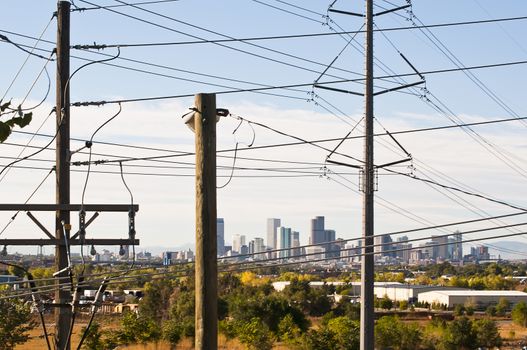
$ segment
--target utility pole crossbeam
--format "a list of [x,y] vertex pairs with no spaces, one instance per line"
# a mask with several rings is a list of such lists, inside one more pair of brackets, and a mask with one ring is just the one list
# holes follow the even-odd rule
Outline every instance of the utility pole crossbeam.
[[217,304],[217,240],[216,221],[217,217],[216,204],[216,98],[214,94],[197,94],[195,98],[194,128],[195,132],[196,170],[196,246],[195,271],[195,350],[217,350],[218,323]]
[[365,88],[365,118],[364,165],[363,200],[363,254],[361,262],[361,277],[362,281],[361,286],[360,335],[360,350],[370,350],[374,349],[374,262],[373,247],[374,241],[373,237],[374,233],[374,192],[373,127],[374,109],[373,62],[373,0],[366,0],[366,12],[365,27],[366,31],[365,52],[366,56],[365,69],[366,73]]
[[[69,164],[70,144],[70,98],[69,94],[70,60],[70,1],[59,1],[57,13],[57,42],[56,105],[55,109],[57,134],[56,139],[56,205],[70,205],[70,168]],[[63,271],[57,277],[68,277],[67,268],[68,264],[67,247],[64,242],[64,235],[69,238],[70,211],[60,209],[56,211],[55,230],[55,237],[61,243],[56,245],[55,252],[55,267],[57,271]],[[72,317],[71,307],[55,308],[55,345],[58,350],[70,350],[69,338],[69,329]],[[59,288],[60,280],[56,281],[57,290],[55,294],[55,303],[64,304],[71,302],[71,295],[69,291]]]
[[[99,239],[95,238],[93,239],[86,239],[82,240],[78,239],[72,239],[68,240],[68,245],[71,246],[89,245],[108,246],[112,245],[115,246],[135,245],[136,247],[141,242],[137,239],[122,238],[108,239]],[[64,245],[64,240],[55,239],[55,238],[53,239],[0,239],[0,245],[11,246],[55,246],[60,244]]]

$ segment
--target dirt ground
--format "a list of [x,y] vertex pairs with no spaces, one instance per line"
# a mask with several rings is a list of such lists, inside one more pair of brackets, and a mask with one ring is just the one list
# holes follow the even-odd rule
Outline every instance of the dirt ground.
[[[527,345],[527,328],[520,327],[512,323],[512,321],[505,319],[497,319],[498,326],[500,330],[500,334],[504,341],[504,343],[500,350],[518,350],[522,346]],[[171,347],[167,342],[159,342],[155,344],[151,344],[124,346],[119,347],[119,349],[126,350],[189,350],[194,348],[191,339],[185,339],[176,347]],[[30,332],[30,340],[24,344],[15,348],[18,350],[47,349],[41,326],[37,328]],[[72,339],[72,349],[76,349],[82,333],[82,328],[87,325],[87,319],[81,318],[74,327]],[[219,342],[219,349],[239,350],[243,350],[246,348],[237,341],[227,341],[224,337],[220,335]],[[119,317],[110,317],[102,320],[98,319],[97,321],[102,324],[105,329],[118,327],[119,321]],[[50,339],[52,343],[54,330],[53,321],[50,317],[46,322]],[[289,349],[285,346],[277,344],[272,348],[275,350],[284,350]],[[424,325],[428,320],[422,319],[417,322]]]

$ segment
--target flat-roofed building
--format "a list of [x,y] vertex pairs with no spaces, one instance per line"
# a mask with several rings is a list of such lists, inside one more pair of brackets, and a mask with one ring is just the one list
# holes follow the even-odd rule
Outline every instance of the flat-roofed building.
[[522,301],[527,303],[527,293],[516,291],[488,290],[435,290],[433,291],[425,292],[418,295],[419,302],[437,303],[445,305],[450,308],[456,305],[464,305],[468,302],[472,303],[479,309],[483,309],[490,305],[495,305],[503,298],[510,302],[513,306],[514,305]]
[[386,296],[394,301],[407,301],[412,303],[418,301],[418,296],[422,293],[439,290],[461,290],[460,288],[452,287],[439,286],[429,285],[413,285],[405,284],[397,282],[375,282],[374,287],[374,293],[377,298],[382,298]]

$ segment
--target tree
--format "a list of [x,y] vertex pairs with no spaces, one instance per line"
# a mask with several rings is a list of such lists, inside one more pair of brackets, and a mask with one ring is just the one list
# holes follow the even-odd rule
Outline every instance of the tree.
[[293,342],[302,335],[302,331],[296,324],[291,314],[287,314],[280,322],[278,326],[278,330],[277,334],[280,339],[285,342]]
[[375,334],[376,346],[381,349],[390,348],[388,349],[409,350],[418,349],[423,341],[423,333],[417,323],[404,323],[396,316],[386,316],[379,319],[375,327]]
[[139,315],[132,312],[130,312],[125,314],[121,322],[121,329],[117,332],[117,337],[122,344],[145,343],[151,341],[156,341],[160,339],[161,335],[161,331],[156,322],[144,316]]
[[139,305],[140,313],[150,319],[158,321],[163,321],[168,319],[169,315],[169,306],[170,298],[174,290],[171,279],[156,279],[151,282],[145,284],[144,295]]
[[502,344],[502,340],[500,336],[498,328],[495,322],[489,319],[482,319],[473,321],[472,327],[476,336],[477,341],[477,345],[484,348],[491,348],[499,346]]
[[423,333],[420,326],[416,322],[406,324],[401,322],[401,331],[400,350],[413,350],[418,349],[422,342],[423,338]]
[[327,327],[323,327],[319,329],[314,329],[305,334],[303,338],[303,349],[310,350],[339,350],[336,343],[334,335]]
[[83,326],[81,335],[82,334],[87,331],[88,331],[87,335],[83,344],[82,348],[88,350],[95,350],[99,349],[104,348],[103,346],[102,333],[100,329],[100,324],[94,321],[88,330]]
[[333,334],[336,341],[337,348],[340,350],[350,350],[359,349],[360,343],[360,326],[358,322],[350,319],[348,317],[340,316],[342,317],[337,317],[330,320],[327,325],[327,329]]
[[517,303],[514,307],[511,314],[513,322],[523,327],[527,327],[527,305],[524,301]]
[[31,122],[32,118],[32,112],[26,113],[23,111],[22,106],[15,108],[11,108],[11,101],[5,102],[3,103],[0,99],[0,116],[10,116],[4,121],[0,120],[0,143],[4,142],[8,138],[12,131],[15,126],[22,128],[26,126]]
[[472,327],[472,323],[467,317],[462,317],[449,323],[446,328],[443,340],[443,344],[446,350],[466,350],[473,349],[475,345],[477,340],[476,335]]
[[457,316],[461,316],[463,315],[465,311],[465,307],[464,306],[460,304],[456,304],[454,307],[454,315]]
[[486,308],[485,312],[487,315],[491,317],[496,316],[496,307],[492,305],[490,305]]
[[505,298],[500,298],[498,303],[496,306],[496,315],[500,316],[504,316],[506,312],[510,309],[510,302]]
[[162,337],[171,344],[173,345],[177,345],[183,336],[183,334],[184,330],[182,325],[178,322],[174,320],[168,320],[163,323],[162,333]]
[[393,316],[385,316],[380,318],[377,322],[375,326],[375,342],[377,347],[381,349],[393,347],[397,347],[401,338],[401,332],[400,321],[397,317]]
[[249,350],[268,350],[272,349],[273,341],[268,327],[258,318],[252,318],[249,322],[241,324],[238,331],[238,338],[241,343],[247,345]]
[[25,343],[29,338],[28,332],[36,327],[36,323],[31,318],[31,311],[29,306],[24,304],[22,301],[15,299],[11,300],[7,299],[0,299],[0,348],[7,350],[14,349],[16,345]]
[[391,310],[393,307],[393,301],[386,295],[381,299],[379,301],[379,307],[386,310]]
[[194,337],[195,331],[194,326],[195,304],[195,296],[192,284],[193,284],[193,280],[182,281],[181,284],[171,296],[169,314],[169,320],[176,323],[181,327],[183,336],[190,337]]

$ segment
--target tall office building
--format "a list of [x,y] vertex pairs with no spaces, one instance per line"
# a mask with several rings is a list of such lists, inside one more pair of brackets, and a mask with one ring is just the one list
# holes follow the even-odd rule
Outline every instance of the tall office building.
[[395,253],[396,257],[400,259],[400,261],[404,263],[408,263],[410,260],[410,254],[412,246],[412,244],[408,243],[408,237],[406,236],[402,236],[397,238],[397,243],[395,246],[396,251]]
[[457,231],[455,232],[454,233],[454,245],[452,255],[452,260],[455,261],[463,261],[462,237],[462,233],[458,231]]
[[311,232],[309,240],[309,244],[316,244],[325,242],[326,234],[324,224],[325,219],[324,216],[318,216],[313,219],[311,219]]
[[279,243],[278,249],[287,249],[289,250],[284,250],[279,252],[278,256],[283,258],[288,257],[292,254],[290,254],[290,249],[288,249],[292,247],[292,232],[291,228],[287,228],[281,226],[277,228],[277,232]]
[[276,249],[277,247],[277,228],[282,225],[281,224],[281,220],[277,218],[268,218],[267,221],[267,247],[271,249]]
[[224,219],[222,218],[217,218],[217,255],[222,257],[225,253],[224,229]]
[[[262,238],[257,237],[252,241],[254,242],[253,247],[253,253],[264,253],[265,251],[264,239]],[[265,258],[264,254],[256,254],[258,255],[254,255],[254,259],[256,260],[260,260]]]
[[293,249],[291,250],[291,254],[292,256],[299,255],[301,254],[300,243],[299,232],[297,231],[292,231],[291,238],[291,246]]
[[[335,257],[339,257],[341,248],[339,244],[335,243],[325,244],[324,246],[326,250],[326,258]],[[324,242],[335,242],[336,240],[336,231],[327,229],[325,230],[324,231]]]
[[246,246],[246,239],[245,235],[235,234],[232,237],[232,251],[234,252],[241,253],[242,247],[242,246]]
[[437,255],[433,257],[436,259],[447,259],[449,258],[448,253],[448,237],[444,236],[431,236],[431,241],[436,245]]
[[395,257],[396,255],[394,251],[393,253],[393,244],[390,243],[394,242],[389,234],[383,234],[385,235],[376,236],[374,239],[374,250],[376,259],[380,258],[381,257]]

